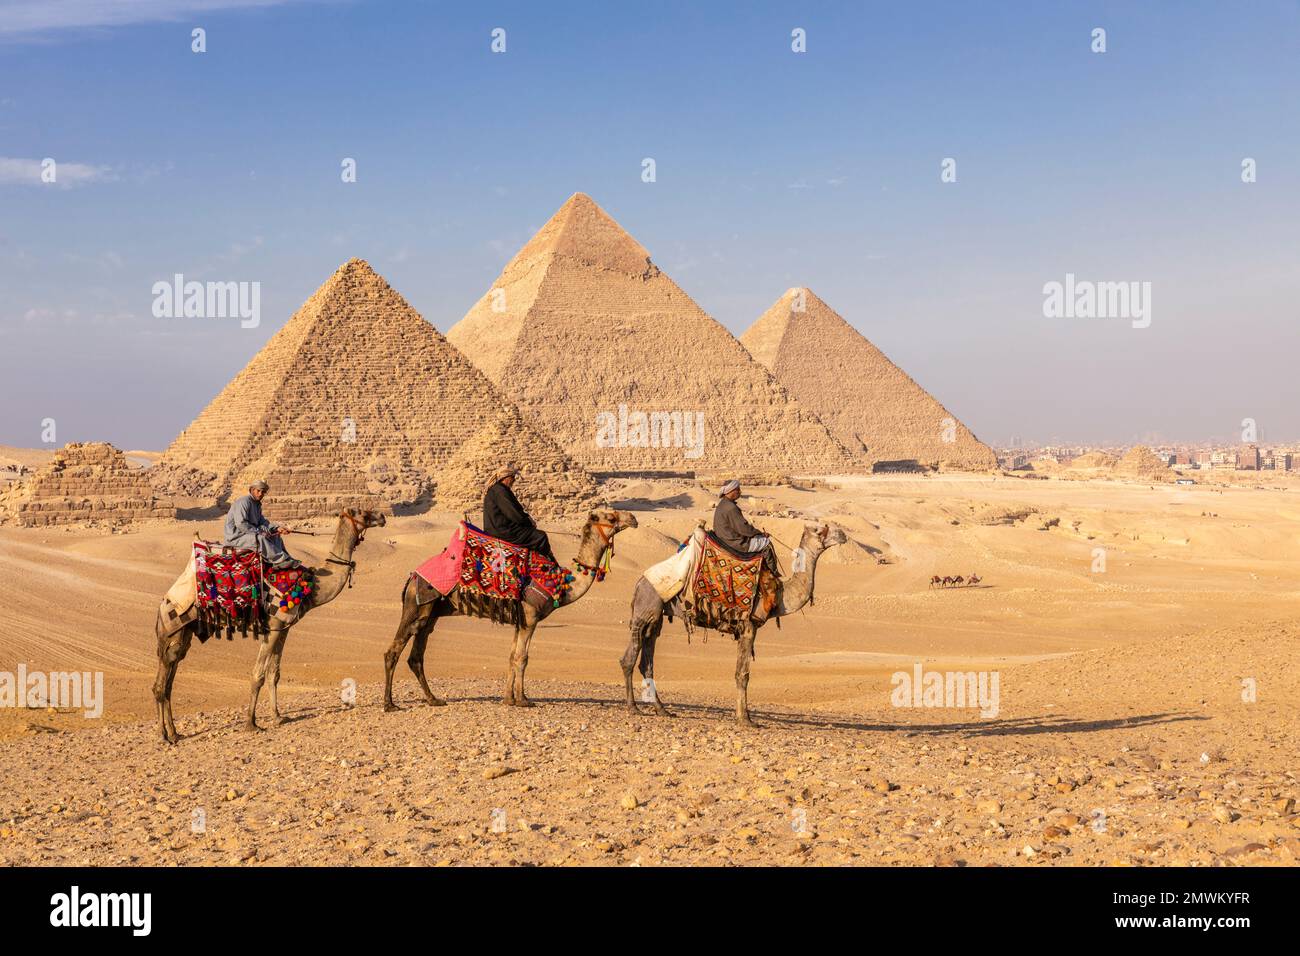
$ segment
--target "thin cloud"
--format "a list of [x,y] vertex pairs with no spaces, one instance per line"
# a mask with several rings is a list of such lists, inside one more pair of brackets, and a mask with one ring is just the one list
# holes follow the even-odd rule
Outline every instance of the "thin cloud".
[[93,28],[119,27],[137,24],[177,21],[189,17],[232,10],[273,7],[303,0],[132,0],[128,3],[121,0],[0,0],[0,38],[40,38],[63,32]]
[[0,185],[24,185],[73,187],[94,182],[116,179],[115,175],[109,167],[69,162],[56,162],[54,167],[55,179],[53,183],[47,183],[42,179],[43,160],[0,156]]

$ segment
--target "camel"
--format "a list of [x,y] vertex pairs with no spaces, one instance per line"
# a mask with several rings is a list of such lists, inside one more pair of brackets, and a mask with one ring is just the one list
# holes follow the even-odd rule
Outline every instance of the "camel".
[[495,604],[483,602],[479,595],[466,595],[456,586],[446,595],[442,595],[420,577],[412,575],[403,590],[401,619],[391,645],[384,656],[385,672],[384,711],[399,710],[392,697],[392,686],[395,667],[408,641],[412,643],[407,663],[420,685],[426,704],[443,707],[447,702],[435,696],[429,687],[424,670],[424,655],[429,636],[439,617],[459,615],[488,618],[499,623],[512,623],[515,630],[502,703],[512,706],[533,707],[533,702],[524,694],[524,678],[532,638],[539,623],[554,611],[575,604],[604,573],[598,572],[615,536],[624,530],[637,527],[637,519],[632,513],[605,507],[591,512],[581,531],[578,552],[574,562],[581,573],[556,606],[549,603],[539,609],[523,599]]
[[967,581],[967,586],[970,587],[976,586],[982,579],[972,571]]
[[[252,676],[249,702],[246,719],[241,729],[248,731],[260,731],[255,719],[259,693],[265,681],[270,679],[270,698],[273,727],[282,724],[283,718],[278,707],[277,688],[284,645],[290,627],[312,609],[330,603],[350,584],[355,567],[352,557],[355,548],[362,542],[366,529],[386,524],[384,515],[367,510],[358,514],[350,508],[341,512],[325,566],[311,569],[317,583],[309,602],[299,607],[293,622],[285,623],[275,616],[270,619],[268,633],[259,637],[260,645]],[[161,732],[165,743],[174,744],[180,740],[174,722],[171,699],[175,676],[180,662],[184,659],[199,628],[199,622],[193,621],[168,634],[160,608],[156,624],[158,671],[154,686]]]
[[935,575],[930,579],[929,586],[930,589],[941,586],[944,580],[941,576]]
[[955,586],[959,587],[963,585],[965,580],[962,575],[958,575],[951,579],[954,587]]
[[[829,548],[848,541],[843,529],[826,524],[807,524],[803,532],[800,547],[807,555],[806,568],[784,580],[777,606],[764,618],[758,605],[738,634],[736,675],[737,697],[736,719],[741,726],[756,727],[750,717],[747,702],[747,690],[757,631],[767,620],[791,615],[812,603],[816,565],[820,556]],[[644,679],[652,682],[655,645],[661,631],[665,613],[679,613],[688,621],[690,612],[680,606],[680,596],[667,603],[661,600],[654,588],[643,575],[635,585],[630,618],[630,642],[620,662],[624,673],[627,711],[632,714],[639,713],[632,689],[632,670],[637,664]],[[656,714],[672,716],[654,687],[653,700]]]

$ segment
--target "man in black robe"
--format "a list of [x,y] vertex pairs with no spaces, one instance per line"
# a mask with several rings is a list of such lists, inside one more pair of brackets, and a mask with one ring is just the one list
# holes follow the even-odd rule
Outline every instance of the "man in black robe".
[[499,469],[485,495],[482,530],[489,535],[502,539],[510,543],[538,552],[557,564],[546,533],[537,528],[536,524],[520,503],[512,489],[519,473],[516,467],[510,465]]
[[716,538],[735,552],[743,554],[764,551],[769,545],[769,537],[746,520],[737,502],[742,493],[739,480],[731,479],[722,486],[713,518],[713,532]]

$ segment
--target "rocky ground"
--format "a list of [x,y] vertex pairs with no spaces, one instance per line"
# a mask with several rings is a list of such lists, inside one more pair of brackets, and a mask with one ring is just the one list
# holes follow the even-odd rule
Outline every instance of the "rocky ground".
[[[254,657],[252,640],[212,641],[191,650],[176,679],[177,748],[162,744],[152,718],[155,607],[181,568],[193,533],[215,534],[217,520],[159,522],[124,534],[0,528],[0,669],[103,673],[102,717],[0,707],[0,864],[634,864],[1295,865],[1299,860],[1300,685],[1297,491],[966,478],[866,479],[757,490],[746,509],[788,547],[807,516],[836,521],[852,540],[822,558],[815,606],[760,633],[750,696],[761,730],[741,730],[732,723],[734,644],[725,638],[687,640],[680,623],[667,626],[655,660],[660,689],[680,716],[673,720],[624,713],[617,661],[627,641],[626,611],[639,570],[667,555],[714,501],[698,488],[648,483],[617,489],[624,507],[636,507],[640,527],[621,535],[611,577],[539,629],[527,676],[537,709],[507,709],[497,703],[510,642],[508,629],[461,618],[438,624],[425,661],[432,684],[451,706],[421,707],[410,672],[400,667],[394,692],[408,710],[383,714],[378,683],[407,573],[447,542],[452,516],[397,517],[359,551],[356,587],[296,627],[286,652],[280,698],[291,721],[253,736],[236,731]],[[930,671],[998,673],[1001,696],[995,717],[965,707],[894,707],[892,675]],[[977,588],[929,588],[930,576],[978,571]],[[344,710],[339,688],[356,683],[357,707]],[[575,540],[558,529],[552,538],[565,556]]]
[[1082,701],[984,720],[972,714],[894,708],[850,716],[773,707],[758,708],[759,730],[735,727],[729,700],[673,700],[676,719],[626,715],[612,686],[535,681],[536,708],[520,710],[498,704],[499,680],[440,681],[452,703],[440,709],[419,705],[413,686],[401,685],[402,712],[383,713],[377,686],[362,687],[353,709],[322,694],[294,697],[283,725],[255,734],[241,733],[236,709],[180,716],[181,744],[165,746],[151,723],[122,724],[74,733],[33,729],[0,751],[0,863],[123,865],[454,865],[473,864],[590,865],[901,864],[910,865],[1295,865],[1300,859],[1300,816],[1296,812],[1295,741],[1276,710],[1246,710],[1210,700],[1168,710],[1159,699],[1143,711],[1102,717]]

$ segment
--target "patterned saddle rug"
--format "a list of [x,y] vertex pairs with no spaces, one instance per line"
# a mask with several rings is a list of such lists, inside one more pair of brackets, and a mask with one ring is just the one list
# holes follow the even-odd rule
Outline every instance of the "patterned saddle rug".
[[277,569],[266,566],[259,551],[232,548],[210,542],[196,541],[193,545],[195,584],[195,604],[201,624],[198,635],[201,641],[224,630],[229,637],[237,629],[245,637],[251,627],[256,633],[267,633],[271,616],[294,620],[315,591],[316,585],[310,569]]
[[779,581],[768,565],[768,552],[759,552],[752,556],[739,557],[708,533],[704,535],[700,554],[696,562],[687,593],[688,616],[693,624],[738,635],[742,626],[754,615],[755,599],[761,599],[761,616],[766,616],[776,604]]
[[572,574],[539,553],[488,535],[467,522],[461,521],[444,552],[428,560],[413,572],[441,594],[448,595],[455,588],[500,601],[518,601],[531,588],[556,606],[573,581]]

